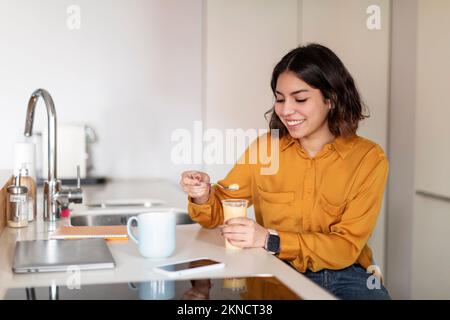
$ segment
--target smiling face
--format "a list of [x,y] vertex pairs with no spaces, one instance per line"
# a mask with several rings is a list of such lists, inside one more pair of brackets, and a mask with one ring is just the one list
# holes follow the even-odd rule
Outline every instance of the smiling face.
[[305,82],[297,77],[295,73],[287,71],[280,74],[277,80],[276,89],[276,93],[275,112],[286,127],[292,137],[297,139],[304,138],[319,138],[323,136],[325,139],[331,135],[329,130],[327,118],[331,107],[330,100],[325,100],[320,90],[314,88],[310,86]]

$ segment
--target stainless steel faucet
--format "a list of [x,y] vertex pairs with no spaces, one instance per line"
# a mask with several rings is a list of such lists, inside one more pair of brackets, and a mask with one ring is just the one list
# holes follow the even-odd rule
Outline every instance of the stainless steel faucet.
[[47,221],[55,221],[61,217],[61,208],[67,208],[70,203],[81,203],[83,197],[82,190],[80,186],[80,177],[78,169],[78,184],[76,188],[63,188],[60,180],[57,179],[57,124],[55,106],[52,98],[46,90],[42,89],[37,89],[31,96],[28,105],[24,135],[28,137],[32,135],[35,109],[37,103],[40,97],[44,100],[46,106],[48,119],[48,176],[46,181],[44,181],[44,219]]

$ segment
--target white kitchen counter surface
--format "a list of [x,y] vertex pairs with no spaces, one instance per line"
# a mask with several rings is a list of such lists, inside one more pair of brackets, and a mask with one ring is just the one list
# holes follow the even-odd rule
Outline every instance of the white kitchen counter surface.
[[[195,278],[228,278],[261,275],[273,275],[283,282],[295,292],[304,299],[335,299],[329,293],[283,262],[262,249],[247,249],[237,252],[230,252],[225,250],[224,241],[218,229],[209,230],[201,227],[197,224],[177,226],[177,244],[175,253],[168,259],[146,259],[141,256],[135,243],[130,240],[108,241],[108,245],[116,262],[116,268],[111,270],[81,271],[81,284],[129,282],[139,282],[168,278],[151,270],[155,265],[193,258],[206,257],[223,261],[227,266],[223,269],[196,274]],[[55,226],[43,222],[38,217],[38,222],[34,222],[24,229],[16,229],[6,228],[0,238],[0,297],[2,299],[8,287],[32,287],[56,285],[65,285],[71,278],[69,273],[14,274],[11,269],[16,241],[38,239],[47,239],[55,227],[69,223],[68,219],[63,219]],[[165,200],[168,207],[186,207],[186,198],[177,185],[168,182],[147,180],[138,182],[122,181],[111,183],[107,186],[97,187],[85,187],[86,199],[92,200],[131,198],[139,199],[147,197]],[[78,211],[85,209],[79,206],[74,214]]]

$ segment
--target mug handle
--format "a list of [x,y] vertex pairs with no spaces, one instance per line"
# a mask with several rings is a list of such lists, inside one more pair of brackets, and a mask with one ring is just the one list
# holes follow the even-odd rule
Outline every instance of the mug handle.
[[134,217],[129,218],[127,222],[127,232],[130,237],[134,242],[138,244],[138,239],[134,234],[131,228],[131,225],[133,221],[138,221],[136,216],[132,216]]

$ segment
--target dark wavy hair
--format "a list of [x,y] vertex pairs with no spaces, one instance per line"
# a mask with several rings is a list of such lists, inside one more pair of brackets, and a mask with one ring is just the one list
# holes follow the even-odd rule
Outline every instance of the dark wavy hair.
[[[367,109],[362,100],[352,77],[342,62],[333,51],[326,47],[318,44],[313,43],[305,46],[301,46],[287,53],[275,67],[273,71],[271,82],[271,86],[274,96],[276,96],[276,87],[278,78],[283,72],[290,71],[296,74],[298,78],[302,80],[312,87],[319,90],[322,94],[325,100],[330,99],[332,107],[328,115],[328,124],[330,132],[337,137],[342,136],[346,137],[355,135],[360,121],[370,116],[363,114],[363,108]],[[270,115],[269,125],[270,129],[278,129],[280,137],[286,136],[289,132],[276,113],[274,106],[264,114],[267,120]]]

